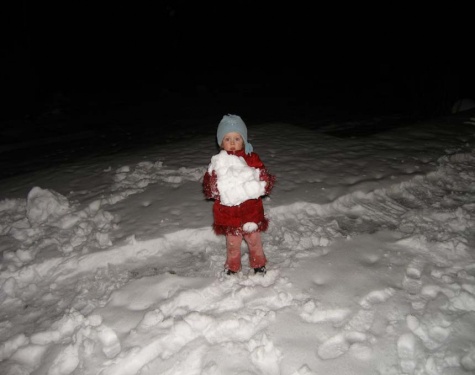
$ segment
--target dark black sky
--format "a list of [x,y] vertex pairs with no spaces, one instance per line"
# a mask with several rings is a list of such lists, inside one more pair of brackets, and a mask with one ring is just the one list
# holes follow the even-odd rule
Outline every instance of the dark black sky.
[[437,91],[456,96],[469,94],[474,86],[468,13],[462,9],[417,9],[392,6],[365,9],[360,6],[307,4],[246,1],[222,2],[169,1],[23,2],[14,6],[4,23],[8,32],[2,48],[2,82],[11,103],[36,103],[49,93],[61,90],[69,95],[142,87],[190,92],[199,84],[228,89],[240,83],[254,83],[267,89],[263,93],[319,95],[324,91],[333,90],[335,96],[343,92],[358,97],[369,92],[399,97],[410,88],[414,95],[432,96]]

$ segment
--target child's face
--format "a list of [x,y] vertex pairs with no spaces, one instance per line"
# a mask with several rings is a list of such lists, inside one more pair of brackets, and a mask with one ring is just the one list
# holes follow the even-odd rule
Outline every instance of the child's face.
[[239,133],[235,132],[231,132],[226,134],[223,138],[221,146],[225,151],[238,151],[243,149],[244,143],[242,136]]

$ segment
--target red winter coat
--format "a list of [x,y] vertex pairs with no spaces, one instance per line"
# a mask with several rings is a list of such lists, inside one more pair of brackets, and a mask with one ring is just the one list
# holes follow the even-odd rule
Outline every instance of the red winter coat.
[[[262,232],[268,228],[268,219],[265,217],[262,198],[252,199],[245,201],[238,205],[234,206],[228,206],[221,204],[219,192],[217,186],[217,176],[214,170],[211,174],[206,172],[203,179],[203,190],[206,198],[215,200],[213,207],[214,221],[213,228],[216,234],[243,234],[243,229],[242,227],[245,223],[252,222],[256,223],[258,227],[256,231]],[[267,182],[264,195],[268,195],[274,186],[275,176],[271,175],[267,170],[257,154],[253,152],[247,155],[243,149],[242,151],[228,152],[228,154],[235,155],[244,159],[248,166],[260,169],[260,180]]]

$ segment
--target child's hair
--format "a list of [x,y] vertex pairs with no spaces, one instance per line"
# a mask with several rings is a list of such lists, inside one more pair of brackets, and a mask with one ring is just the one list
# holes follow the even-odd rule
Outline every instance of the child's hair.
[[253,150],[252,146],[247,140],[247,128],[244,122],[240,116],[236,115],[228,114],[223,117],[218,126],[217,133],[217,142],[220,147],[224,136],[230,132],[234,132],[239,133],[242,137],[244,142],[246,154],[250,154]]

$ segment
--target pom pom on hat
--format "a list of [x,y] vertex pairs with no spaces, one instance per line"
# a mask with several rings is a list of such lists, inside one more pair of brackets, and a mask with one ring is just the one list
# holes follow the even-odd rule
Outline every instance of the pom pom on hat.
[[244,141],[245,149],[245,154],[250,154],[253,150],[252,146],[247,140],[247,128],[240,116],[236,115],[228,114],[223,117],[218,126],[217,133],[217,143],[221,148],[222,141],[224,137],[227,133],[234,132],[239,133],[242,137]]

